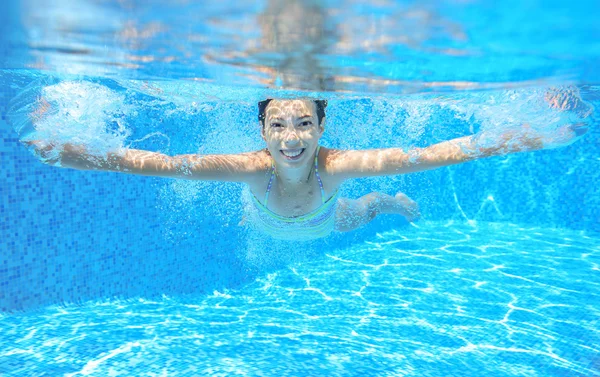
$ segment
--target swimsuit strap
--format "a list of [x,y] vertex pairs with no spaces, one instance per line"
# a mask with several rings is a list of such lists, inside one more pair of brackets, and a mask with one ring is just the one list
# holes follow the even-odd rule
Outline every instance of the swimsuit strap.
[[270,179],[268,183],[267,189],[265,195],[264,204],[265,208],[267,207],[269,194],[272,186],[273,179],[275,175],[275,166],[273,161],[272,159],[271,174]]
[[[321,193],[322,198],[322,202],[324,205],[325,201],[325,194],[322,181],[318,172],[318,157],[321,146],[319,145],[316,152],[314,161],[315,165],[315,175],[318,181]],[[267,189],[265,195],[264,203],[264,207],[267,208],[269,195],[272,185],[273,179],[275,175],[275,165],[272,159],[271,174],[270,179],[268,183]]]
[[315,174],[318,181],[322,197],[322,203],[324,204],[326,200],[325,199],[325,194],[322,181],[318,172],[318,157],[321,146],[319,144],[315,157]]

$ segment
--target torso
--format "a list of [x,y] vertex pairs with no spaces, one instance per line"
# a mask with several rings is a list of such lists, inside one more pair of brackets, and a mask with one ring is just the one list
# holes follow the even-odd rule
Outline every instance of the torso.
[[[323,205],[320,187],[315,175],[314,171],[312,171],[308,180],[308,184],[290,188],[281,187],[280,183],[276,177],[273,180],[270,190],[267,206],[269,210],[278,215],[286,217],[295,217],[307,214],[315,210]],[[318,161],[319,174],[323,185],[325,202],[337,192],[341,183],[329,174],[327,172],[326,162],[328,153],[332,150],[321,146]],[[251,193],[263,204],[269,181],[271,177],[271,157],[268,152],[264,151],[261,157],[268,160],[267,169],[257,177],[255,181],[249,183]]]

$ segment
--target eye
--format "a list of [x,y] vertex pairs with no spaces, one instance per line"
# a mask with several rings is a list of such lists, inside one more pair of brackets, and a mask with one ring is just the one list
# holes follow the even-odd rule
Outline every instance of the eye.
[[275,123],[271,123],[270,126],[273,128],[279,128],[284,126],[280,123],[274,122]]
[[311,126],[313,124],[312,121],[306,120],[308,121],[304,121],[299,124],[302,126],[306,126],[304,127]]

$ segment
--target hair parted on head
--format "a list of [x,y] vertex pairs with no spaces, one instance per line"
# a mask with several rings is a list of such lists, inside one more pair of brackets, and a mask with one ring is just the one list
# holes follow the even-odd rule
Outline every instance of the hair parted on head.
[[[271,98],[258,102],[258,110],[259,108],[258,117],[259,121],[262,125],[264,127],[265,116],[266,118],[265,112],[268,105],[273,99]],[[318,120],[319,126],[322,122],[322,120],[325,116],[325,109],[327,106],[327,100],[312,100],[315,102],[316,106]]]

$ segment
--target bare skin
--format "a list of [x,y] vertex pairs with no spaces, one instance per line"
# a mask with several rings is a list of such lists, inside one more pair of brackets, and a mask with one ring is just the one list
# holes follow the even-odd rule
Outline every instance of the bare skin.
[[[111,171],[152,176],[201,180],[233,181],[246,183],[254,195],[262,201],[269,181],[272,161],[276,172],[270,192],[268,207],[271,211],[282,216],[293,217],[308,213],[318,208],[322,203],[320,190],[314,171],[314,161],[320,139],[325,129],[325,118],[319,125],[315,102],[311,100],[272,100],[266,108],[264,124],[261,133],[267,145],[266,149],[247,153],[224,155],[199,155],[195,154],[171,156],[153,152],[129,149],[99,157],[89,155],[83,146],[66,144],[60,153],[60,165],[74,169]],[[540,135],[525,126],[520,130],[495,136],[493,146],[479,147],[475,135],[450,140],[424,148],[416,148],[406,152],[399,148],[360,150],[340,150],[321,147],[318,158],[318,167],[326,198],[331,197],[344,181],[355,178],[405,174],[438,168],[493,156],[544,149],[544,141]],[[420,217],[418,205],[402,193],[391,196],[380,193],[371,193],[356,200],[341,198],[336,215],[336,227],[338,231],[348,231],[360,227],[382,213],[400,214],[412,222]],[[567,143],[588,129],[581,125],[572,125],[561,128],[561,143]],[[56,146],[35,140],[31,143],[42,158],[47,157]],[[57,163],[59,159],[45,162],[51,164]],[[35,117],[44,116],[37,111]]]

